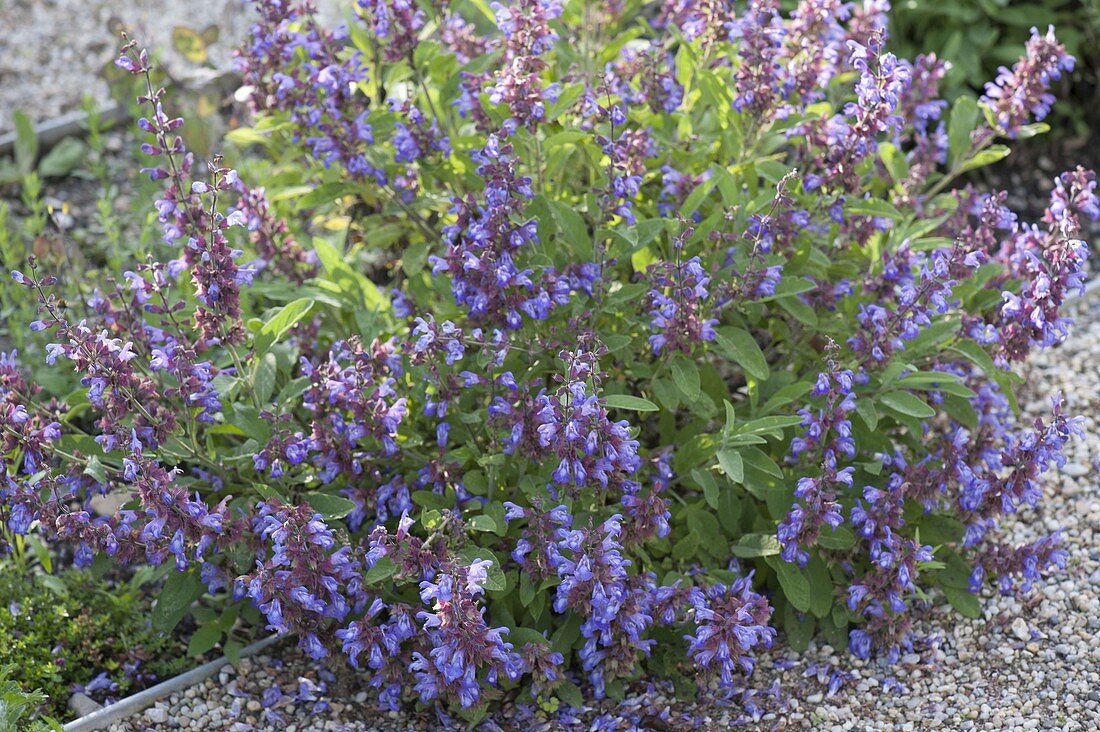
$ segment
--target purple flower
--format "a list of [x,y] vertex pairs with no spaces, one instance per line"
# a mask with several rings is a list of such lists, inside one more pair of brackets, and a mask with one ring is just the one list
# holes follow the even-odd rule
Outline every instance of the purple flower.
[[1049,26],[1046,35],[1040,35],[1036,28],[1031,29],[1032,34],[1026,48],[1026,55],[1019,60],[1011,70],[1001,66],[998,77],[993,81],[986,84],[985,93],[980,101],[990,109],[1001,133],[1014,139],[1022,126],[1030,121],[1044,119],[1054,101],[1054,97],[1048,90],[1052,83],[1061,78],[1062,72],[1072,72],[1075,65],[1074,57],[1066,53],[1064,46],[1055,39],[1053,26]]
[[752,573],[728,586],[718,583],[692,593],[691,601],[696,627],[694,633],[685,635],[688,645],[688,653],[697,664],[708,673],[718,678],[720,685],[728,692],[735,688],[735,674],[739,671],[751,676],[755,665],[752,653],[758,646],[769,649],[777,632],[768,625],[773,610],[764,597],[752,591]]
[[[654,353],[660,355],[664,350],[691,353],[695,344],[716,339],[715,327],[718,323],[717,319],[704,317],[712,311],[707,286],[711,280],[703,268],[700,257],[693,257],[685,262],[662,262],[650,266],[646,273],[651,286],[648,296],[651,309],[650,327],[654,334],[648,337]],[[684,236],[691,236],[689,228]]]

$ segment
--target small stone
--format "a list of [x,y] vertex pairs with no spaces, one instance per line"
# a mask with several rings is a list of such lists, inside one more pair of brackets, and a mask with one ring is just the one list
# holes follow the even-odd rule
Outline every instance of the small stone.
[[1011,624],[1011,628],[1012,632],[1019,640],[1024,641],[1030,640],[1031,634],[1026,621],[1020,617],[1016,617]]
[[1072,477],[1080,477],[1085,475],[1090,471],[1087,467],[1079,463],[1071,462],[1065,465],[1061,470],[1061,472]]
[[145,719],[149,722],[155,724],[164,724],[167,720],[168,710],[158,705],[150,708],[145,713]]
[[70,698],[68,703],[69,707],[78,718],[85,716],[97,711],[103,706],[83,693],[75,693]]

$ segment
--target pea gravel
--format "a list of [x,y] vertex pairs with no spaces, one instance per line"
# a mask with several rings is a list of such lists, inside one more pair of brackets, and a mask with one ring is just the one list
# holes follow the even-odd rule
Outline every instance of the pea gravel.
[[[230,66],[232,55],[256,15],[244,0],[0,0],[0,134],[12,130],[11,112],[20,108],[37,124],[79,109],[86,93],[100,106],[109,101],[108,87],[101,75],[103,68],[113,62],[120,44],[119,30],[124,30],[152,51],[174,78],[199,77],[208,70],[226,71]],[[202,63],[189,60],[173,48],[172,37],[176,27],[202,34],[210,25],[218,29],[218,39],[207,46],[208,59]],[[350,6],[347,0],[322,0],[316,4],[325,23],[342,16],[336,8]]]

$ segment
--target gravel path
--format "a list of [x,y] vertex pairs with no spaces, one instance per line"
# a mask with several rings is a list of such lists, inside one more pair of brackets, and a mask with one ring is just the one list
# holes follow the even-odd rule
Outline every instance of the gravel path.
[[[122,30],[146,46],[175,78],[185,78],[213,70],[223,71],[230,68],[233,53],[256,15],[245,0],[0,0],[0,135],[11,130],[11,112],[20,108],[36,123],[79,109],[86,94],[102,107],[110,97],[101,71],[115,60]],[[217,27],[217,39],[206,46],[207,58],[203,63],[188,59],[173,47],[173,34],[177,29],[201,35],[212,27]],[[322,0],[316,3],[324,23],[341,17],[340,7],[350,6],[349,0]]]
[[0,134],[11,129],[11,111],[22,108],[36,123],[79,108],[86,93],[101,105],[108,100],[108,89],[99,72],[115,58],[119,44],[119,31],[123,29],[157,54],[174,75],[192,73],[202,68],[173,50],[172,31],[179,26],[200,33],[210,24],[218,26],[219,39],[208,46],[208,67],[227,68],[236,44],[248,28],[251,12],[241,0],[0,0]]
[[[1024,601],[987,592],[982,619],[967,620],[938,607],[917,626],[918,648],[895,666],[864,662],[816,643],[803,655],[778,647],[760,662],[753,686],[764,691],[778,681],[778,693],[760,692],[758,702],[768,713],[746,729],[811,730],[1062,730],[1069,732],[1100,729],[1100,498],[1094,476],[1100,465],[1100,389],[1100,296],[1074,305],[1078,326],[1063,347],[1035,356],[1025,369],[1029,391],[1023,407],[1031,418],[1049,413],[1049,396],[1062,390],[1072,413],[1086,415],[1086,437],[1069,444],[1067,467],[1047,481],[1047,496],[1039,509],[1005,525],[1012,540],[1023,542],[1060,528],[1069,557],[1066,571],[1045,583]],[[286,663],[267,657],[244,661],[238,673],[227,666],[219,676],[114,727],[112,732],[156,732],[179,729],[349,732],[441,729],[441,722],[433,716],[377,712],[351,682],[348,694],[335,691],[343,685],[311,666],[295,649],[285,655]],[[671,702],[659,690],[644,698],[628,699],[623,706],[586,710],[569,730],[588,730],[599,715],[609,713],[623,719],[622,730],[727,730],[742,711]],[[565,729],[560,721],[507,704],[499,712],[500,729],[536,732]],[[845,680],[837,691],[829,693],[829,678]]]

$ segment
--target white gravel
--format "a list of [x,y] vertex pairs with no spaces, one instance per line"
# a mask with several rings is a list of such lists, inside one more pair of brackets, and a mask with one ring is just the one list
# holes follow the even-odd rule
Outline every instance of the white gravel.
[[86,93],[101,105],[108,100],[108,89],[100,74],[104,67],[113,62],[120,44],[118,31],[123,29],[161,58],[173,75],[186,75],[202,68],[172,49],[172,31],[178,26],[201,32],[211,23],[219,28],[219,39],[208,47],[208,66],[227,69],[234,49],[250,23],[252,11],[240,0],[0,0],[0,133],[11,129],[11,111],[22,109],[37,123],[79,108]]
[[[11,130],[11,112],[21,108],[36,124],[80,108],[85,95],[90,95],[101,108],[110,98],[102,70],[113,62],[121,45],[119,31],[124,30],[152,53],[176,80],[230,69],[233,54],[256,15],[246,0],[0,0],[0,135]],[[202,64],[187,59],[172,46],[173,29],[182,28],[201,34],[211,25],[218,27],[218,39],[206,46],[208,57]],[[354,5],[353,0],[320,0],[315,3],[323,23],[335,22],[344,15],[344,10]]]

